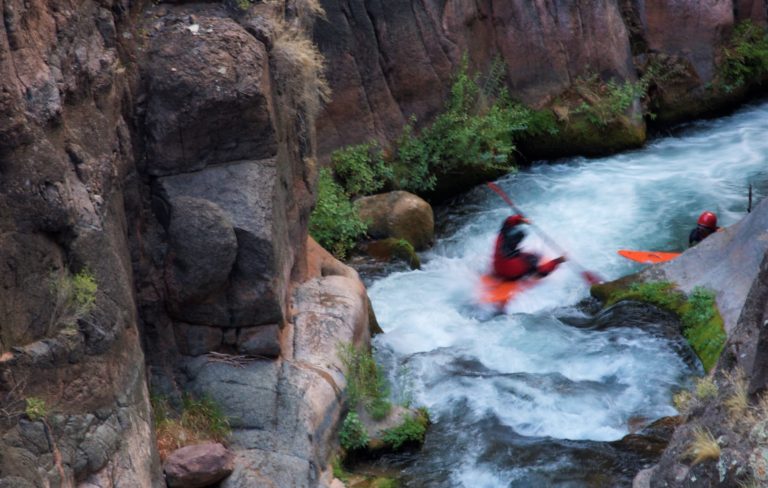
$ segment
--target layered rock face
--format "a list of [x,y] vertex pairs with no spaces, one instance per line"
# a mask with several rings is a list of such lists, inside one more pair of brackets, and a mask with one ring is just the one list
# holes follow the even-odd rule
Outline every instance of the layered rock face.
[[[4,318],[0,328],[0,482],[5,486],[156,486],[160,483],[157,457],[151,444],[151,420],[133,292],[133,277],[126,232],[125,198],[135,156],[130,129],[131,93],[136,81],[133,23],[136,6],[124,1],[6,1],[0,2],[0,220],[0,312]],[[86,312],[72,307],[78,301],[72,285],[78,273],[97,284],[83,299],[92,303]],[[19,418],[27,408],[29,420]]]
[[668,75],[650,95],[659,99],[653,107],[661,121],[671,122],[698,115],[733,100],[732,96],[709,94],[707,87],[714,77],[720,50],[736,22],[747,19],[765,23],[766,5],[765,0],[713,0],[705,3],[689,0],[530,1],[526,0],[465,2],[460,0],[412,2],[405,0],[385,3],[377,0],[323,0],[328,18],[317,23],[314,37],[328,61],[328,77],[335,96],[318,121],[319,153],[325,155],[341,145],[376,139],[386,144],[394,140],[409,117],[414,116],[424,124],[441,110],[453,76],[465,54],[472,70],[490,78],[502,73],[512,96],[532,106],[545,106],[571,86],[576,78],[596,74],[603,78],[634,81],[652,62]]

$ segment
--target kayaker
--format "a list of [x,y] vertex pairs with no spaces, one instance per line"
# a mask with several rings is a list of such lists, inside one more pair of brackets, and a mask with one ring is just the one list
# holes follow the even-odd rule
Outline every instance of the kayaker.
[[509,280],[516,280],[529,275],[540,277],[546,276],[555,270],[557,266],[566,261],[564,256],[542,263],[540,255],[521,251],[519,245],[525,236],[525,232],[521,225],[531,223],[521,215],[517,214],[506,218],[497,237],[493,261],[493,273],[499,277]]
[[689,248],[697,244],[713,233],[718,231],[720,229],[717,225],[717,215],[710,211],[705,211],[698,217],[697,226],[689,233]]

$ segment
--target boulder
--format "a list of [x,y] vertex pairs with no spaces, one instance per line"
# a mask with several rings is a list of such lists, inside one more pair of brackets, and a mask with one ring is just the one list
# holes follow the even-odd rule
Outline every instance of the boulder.
[[431,206],[421,198],[405,191],[395,191],[361,198],[354,202],[362,221],[369,221],[368,234],[375,239],[383,239],[391,237],[408,240],[417,251],[426,249],[432,244],[434,237],[434,216]]
[[[281,216],[285,214],[275,160],[245,161],[209,167],[197,172],[159,178],[155,190],[159,200],[171,217],[169,230],[172,238],[171,252],[178,250],[180,257],[174,257],[172,270],[175,284],[178,276],[188,278],[177,286],[182,297],[205,297],[198,301],[186,301],[170,297],[170,308],[174,318],[191,324],[227,327],[248,327],[282,322],[291,249],[288,243],[289,223]],[[216,263],[205,263],[207,252]],[[176,242],[186,237],[190,242]],[[186,270],[188,266],[201,269]]]
[[167,15],[158,31],[150,30],[148,61],[143,67],[143,75],[147,79],[146,124],[148,160],[147,171],[154,175],[165,175],[198,170],[210,164],[247,159],[263,159],[275,156],[277,152],[277,139],[273,114],[267,50],[264,45],[226,14],[225,7],[207,6],[196,10],[193,16],[183,10]]
[[231,474],[233,470],[234,455],[221,444],[217,443],[207,443],[183,447],[172,452],[166,460],[163,467],[169,487],[198,488],[210,486],[222,480]]
[[174,199],[168,232],[169,238],[170,265],[165,275],[170,297],[175,301],[182,304],[203,300],[214,292],[225,288],[230,273],[237,257],[237,241],[233,227],[226,214],[219,206],[210,201],[191,197],[181,196]]
[[280,327],[276,324],[272,324],[257,327],[243,328],[239,331],[237,342],[237,349],[240,354],[257,357],[277,358],[280,353]]
[[377,240],[365,243],[362,246],[365,253],[376,259],[386,261],[399,260],[403,261],[409,265],[411,269],[420,269],[420,259],[410,242],[403,239],[392,238]]

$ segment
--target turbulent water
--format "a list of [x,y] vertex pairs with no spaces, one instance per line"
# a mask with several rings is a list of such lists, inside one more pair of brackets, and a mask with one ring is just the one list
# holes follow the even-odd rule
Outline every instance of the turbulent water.
[[[573,264],[566,264],[536,287],[519,296],[507,307],[506,314],[493,316],[474,305],[479,276],[489,269],[494,238],[503,219],[511,212],[497,195],[478,187],[438,217],[442,229],[435,248],[423,256],[423,270],[393,273],[374,282],[368,291],[384,333],[375,340],[378,356],[387,366],[397,390],[415,404],[427,406],[435,420],[422,453],[404,469],[405,485],[444,487],[614,486],[629,485],[635,470],[649,460],[617,448],[612,443],[629,433],[633,425],[676,413],[671,403],[671,394],[698,373],[698,366],[684,360],[679,342],[654,332],[654,327],[589,327],[589,318],[575,305],[588,296],[588,289]],[[765,194],[768,180],[768,103],[747,108],[727,118],[694,124],[641,150],[601,159],[576,159],[537,165],[498,181],[532,220],[567,251],[569,258],[611,280],[640,268],[615,254],[618,248],[682,251],[698,215],[704,210],[716,211],[722,226],[734,223],[746,214],[748,183],[754,183],[756,199]],[[548,256],[557,255],[531,232],[522,245]]]

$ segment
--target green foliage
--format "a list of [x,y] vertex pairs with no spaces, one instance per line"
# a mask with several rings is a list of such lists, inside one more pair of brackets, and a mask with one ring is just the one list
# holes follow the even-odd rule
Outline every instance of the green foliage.
[[709,322],[715,315],[715,293],[702,287],[695,287],[688,298],[688,305],[681,317],[682,322],[685,329],[690,329],[695,327],[696,325]]
[[404,127],[402,132],[396,142],[395,158],[393,164],[395,186],[400,189],[417,193],[434,189],[437,180],[435,175],[431,173],[430,156],[424,142],[414,133],[415,118],[412,117]]
[[390,429],[385,430],[382,435],[382,441],[396,450],[400,448],[404,445],[423,442],[427,427],[429,423],[429,418],[426,410],[420,409],[416,415],[407,415],[401,424]]
[[89,270],[85,269],[74,275],[67,273],[53,273],[49,284],[53,299],[54,307],[49,332],[54,332],[59,328],[69,329],[74,327],[78,321],[92,311],[95,305],[98,288],[97,282]]
[[335,174],[342,182],[345,190],[349,196],[370,195],[381,189],[394,179],[393,169],[384,160],[382,150],[376,141],[363,144],[346,147],[333,152],[331,158]]
[[768,72],[768,34],[764,28],[755,24],[749,20],[745,20],[735,28],[728,46],[723,51],[723,57],[718,69],[718,73],[723,89],[729,92],[750,82],[757,81]]
[[333,476],[347,485],[350,479],[350,473],[346,471],[343,465],[340,457],[334,456],[331,463]]
[[323,168],[320,172],[318,186],[318,197],[316,206],[310,217],[309,232],[316,239],[318,243],[338,257],[343,258],[354,246],[357,239],[365,234],[367,226],[360,218],[349,198],[340,185],[336,183],[330,170]]
[[609,298],[607,305],[611,305],[623,300],[635,300],[650,303],[662,308],[673,311],[684,302],[685,296],[680,292],[676,290],[673,283],[664,281],[662,282],[656,282],[634,283],[627,288],[616,292]]
[[182,405],[182,410],[180,421],[183,426],[197,432],[205,433],[206,437],[216,440],[224,440],[230,435],[231,431],[229,420],[223,413],[220,407],[213,399],[208,396],[196,399],[188,395],[184,395]]
[[45,401],[43,399],[36,397],[28,397],[26,400],[25,415],[32,421],[36,421],[44,419],[48,413]]
[[339,435],[341,446],[348,450],[360,449],[366,447],[369,441],[368,433],[356,413],[351,411],[347,415],[344,420]]
[[380,420],[386,417],[392,407],[389,401],[389,388],[381,368],[377,365],[370,351],[364,347],[357,348],[352,344],[344,344],[339,346],[339,356],[346,370],[347,389],[350,407],[354,408],[361,403],[374,420]]
[[704,377],[697,380],[694,391],[696,399],[701,400],[716,398],[718,393],[718,388],[713,379],[708,377]]
[[586,100],[573,111],[576,114],[584,114],[590,123],[599,127],[605,127],[625,114],[635,101],[645,97],[654,72],[648,72],[637,82],[626,82],[620,83],[615,80],[610,80],[603,83],[596,74],[576,81],[576,91]]

